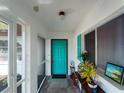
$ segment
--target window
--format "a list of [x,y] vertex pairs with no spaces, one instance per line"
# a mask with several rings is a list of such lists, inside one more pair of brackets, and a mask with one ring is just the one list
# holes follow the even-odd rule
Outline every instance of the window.
[[[23,25],[20,23],[15,24],[15,23],[9,20],[5,19],[0,16],[1,20],[0,18],[0,93],[25,93],[25,51],[24,53],[25,47],[25,39],[24,37],[25,33],[24,25]],[[17,29],[16,31],[14,30]]]
[[25,42],[24,37],[24,35],[23,26],[24,28],[23,24],[19,23],[16,24],[17,29],[16,36],[16,41],[17,39],[16,43],[17,53],[16,51],[17,56],[16,60],[17,58],[17,73],[16,71],[17,77],[17,85],[18,85],[17,89],[17,93],[26,93],[24,92],[25,90],[25,83],[24,85],[25,81],[23,81],[25,78],[25,62],[24,55],[25,57],[24,48],[24,40]]
[[77,36],[77,57],[80,62],[81,60],[81,34]]
[[17,23],[17,20],[13,20],[6,18],[4,18],[0,16],[0,93],[25,93],[25,61],[25,24],[18,20],[18,23],[15,24],[16,21]]
[[9,69],[8,71],[9,67],[8,54],[8,24],[4,22],[0,21],[0,93],[2,91],[8,87],[8,75],[9,75],[8,73]]
[[8,24],[2,21],[0,21],[0,32],[5,32],[7,35],[6,31],[8,30]]

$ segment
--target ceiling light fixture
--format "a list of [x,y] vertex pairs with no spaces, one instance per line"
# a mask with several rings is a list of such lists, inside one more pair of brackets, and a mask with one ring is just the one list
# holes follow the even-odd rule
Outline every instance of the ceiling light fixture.
[[39,6],[33,6],[33,10],[36,12],[39,12]]
[[61,11],[57,14],[59,15],[61,20],[64,20],[65,19],[65,15],[66,15],[65,11]]
[[51,4],[53,1],[54,0],[37,0],[39,4]]

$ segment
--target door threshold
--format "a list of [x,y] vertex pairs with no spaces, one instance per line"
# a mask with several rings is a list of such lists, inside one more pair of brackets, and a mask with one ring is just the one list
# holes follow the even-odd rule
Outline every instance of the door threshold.
[[56,74],[52,75],[53,80],[55,78],[59,78],[57,79],[61,78],[59,79],[63,78],[66,78],[66,75],[65,74],[61,74],[57,75],[58,74],[54,75]]

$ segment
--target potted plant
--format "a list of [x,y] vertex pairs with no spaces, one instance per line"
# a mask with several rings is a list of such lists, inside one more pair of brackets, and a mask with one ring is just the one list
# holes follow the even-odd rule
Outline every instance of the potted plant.
[[[91,89],[94,91],[95,88],[96,90],[97,87],[97,83],[96,85],[97,81],[96,83],[97,80],[95,80],[97,76],[97,73],[94,65],[88,61],[87,61],[80,63],[78,67],[79,67],[79,72],[81,76],[81,77],[86,78],[86,81]],[[92,92],[94,93],[96,92]]]

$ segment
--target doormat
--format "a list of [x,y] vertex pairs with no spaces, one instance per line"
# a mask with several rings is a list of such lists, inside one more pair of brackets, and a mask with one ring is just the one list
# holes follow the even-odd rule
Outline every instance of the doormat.
[[53,75],[52,78],[66,78],[66,75]]

